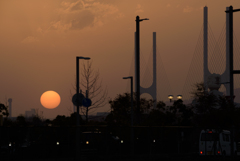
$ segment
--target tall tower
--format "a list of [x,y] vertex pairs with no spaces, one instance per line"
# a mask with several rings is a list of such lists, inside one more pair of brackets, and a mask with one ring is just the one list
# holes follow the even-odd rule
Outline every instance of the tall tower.
[[204,73],[203,71],[204,75],[203,77],[205,89],[207,92],[208,88],[207,81],[209,76],[210,76],[211,73],[210,72],[208,68],[208,8],[206,5],[204,8],[204,24],[203,41],[204,39],[203,45],[204,63],[203,61]]
[[9,116],[11,119],[12,115],[12,99],[10,98],[8,99],[9,107]]
[[[230,84],[228,83],[225,82],[230,82],[230,72],[229,74],[230,70],[229,57],[230,56],[229,49],[229,15],[228,17],[229,13],[226,13],[226,67],[224,72],[221,76],[221,81],[224,82],[224,85],[226,89],[226,96],[230,96]],[[229,7],[226,7],[227,12],[229,9]]]
[[[205,5],[204,10],[204,31],[203,35],[204,41],[203,45],[204,53],[204,86],[207,88],[204,90],[208,90],[208,84],[207,86],[208,77],[212,74],[209,72],[208,65],[208,9]],[[224,72],[221,76],[221,83],[225,83],[223,85],[225,86],[226,90],[226,96],[229,96],[230,94],[230,84],[228,83],[226,83],[230,81],[230,77],[229,70],[230,72],[229,55],[229,22],[229,18],[228,14],[230,13],[226,13],[226,67]],[[226,10],[229,10],[229,7],[227,7]]]
[[[153,32],[153,81],[151,86],[147,88],[145,88],[140,85],[140,95],[144,93],[147,93],[151,95],[153,99],[154,101],[155,99],[154,108],[155,108],[157,103],[157,99],[156,101],[157,95],[156,89],[157,87],[157,82],[156,84],[157,80],[156,73],[157,72],[156,63],[156,32]],[[135,63],[136,65],[136,62]],[[136,73],[136,70],[135,71]],[[136,82],[136,79],[135,80]]]

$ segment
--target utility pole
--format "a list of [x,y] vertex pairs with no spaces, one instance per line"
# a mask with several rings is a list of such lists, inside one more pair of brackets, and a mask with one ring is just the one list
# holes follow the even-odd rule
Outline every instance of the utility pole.
[[139,23],[144,20],[149,20],[148,18],[142,19],[141,20],[139,16],[137,16],[135,22],[136,20],[136,41],[135,39],[136,43],[136,57],[135,55],[136,63],[136,67],[135,65],[136,69],[135,68],[136,76],[136,96],[137,106],[136,117],[137,117],[136,119],[139,124],[140,119],[139,117],[140,111],[140,27]]
[[234,93],[234,87],[233,78],[233,74],[240,74],[240,70],[234,70],[233,67],[233,12],[235,12],[240,11],[240,9],[233,10],[233,7],[231,6],[228,8],[230,9],[224,12],[229,13],[229,54],[230,60],[229,58],[230,63],[229,61],[230,67],[230,97],[232,105],[234,103],[233,99]]
[[[233,12],[235,12],[240,11],[240,9],[235,9],[234,11],[232,6],[230,6],[228,10],[224,11],[227,13],[228,13],[229,19],[229,55],[230,71],[230,99],[232,107],[234,104],[234,89],[233,74],[240,74],[240,70],[234,70],[233,67]],[[234,156],[234,144],[233,131],[232,129],[231,136],[231,155]]]

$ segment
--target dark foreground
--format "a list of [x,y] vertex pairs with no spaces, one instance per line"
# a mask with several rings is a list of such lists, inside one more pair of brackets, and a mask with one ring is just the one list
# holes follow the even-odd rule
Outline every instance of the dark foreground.
[[216,161],[214,160],[221,161],[238,161],[240,160],[240,156],[236,156],[232,157],[228,156],[204,156],[192,155],[184,154],[186,155],[172,154],[166,155],[162,154],[160,155],[156,155],[152,156],[146,155],[137,155],[131,156],[123,155],[117,156],[119,155],[107,155],[109,156],[103,155],[87,155],[89,156],[84,155],[77,159],[73,157],[69,157],[61,158],[57,157],[53,158],[36,159],[25,159],[11,158],[11,156],[8,158],[1,158],[1,161],[12,161],[10,160],[17,161],[64,161],[78,161],[76,160],[83,161],[167,161],[171,160],[182,161]]
[[[21,161],[73,161],[77,160],[86,161],[156,161],[174,160],[181,161],[211,161],[215,160],[226,161],[232,161],[233,160],[240,161],[240,156],[231,157],[225,156],[199,156],[199,138],[202,128],[190,127],[133,127],[132,129],[128,127],[109,127],[101,126],[97,127],[93,126],[82,127],[78,130],[80,131],[79,140],[76,139],[76,127],[0,127],[0,161]],[[240,143],[240,129],[235,129],[234,135],[235,137],[233,140]],[[78,141],[80,146],[79,151],[75,149]],[[80,154],[80,159],[75,159],[76,153]],[[240,146],[237,147],[237,152],[240,153]],[[133,151],[134,155],[131,155]]]

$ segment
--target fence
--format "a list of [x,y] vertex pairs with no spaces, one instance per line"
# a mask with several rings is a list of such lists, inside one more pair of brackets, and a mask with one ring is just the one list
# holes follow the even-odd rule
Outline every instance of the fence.
[[[65,158],[74,159],[78,153],[82,159],[89,160],[93,159],[104,160],[114,160],[114,158],[127,158],[131,157],[140,158],[157,158],[173,156],[184,156],[199,157],[199,139],[200,133],[203,128],[199,127],[171,127],[122,127],[98,126],[79,126],[80,133],[79,136],[80,148],[78,152],[76,149],[76,127],[0,127],[0,160],[17,160],[52,159],[61,159]],[[233,128],[235,129],[225,129],[233,132],[234,141],[240,142],[240,129]]]

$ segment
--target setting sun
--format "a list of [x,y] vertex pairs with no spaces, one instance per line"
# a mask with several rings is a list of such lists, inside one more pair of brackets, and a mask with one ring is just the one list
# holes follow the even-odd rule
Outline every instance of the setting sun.
[[40,101],[42,105],[43,106],[48,109],[53,109],[55,108],[59,105],[61,100],[60,96],[57,92],[53,91],[47,91],[43,93],[40,98]]

